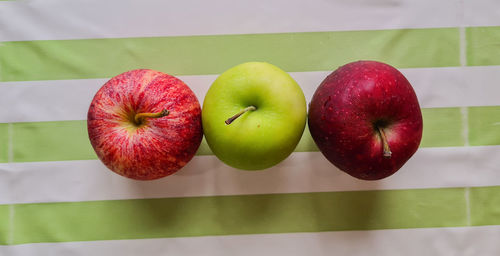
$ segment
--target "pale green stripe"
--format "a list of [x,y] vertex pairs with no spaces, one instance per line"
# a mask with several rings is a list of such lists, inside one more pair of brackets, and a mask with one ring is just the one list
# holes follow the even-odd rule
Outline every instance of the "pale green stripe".
[[37,122],[13,123],[14,134],[12,139],[13,143],[13,160],[16,162],[45,161],[58,160],[56,161],[71,160],[79,160],[96,159],[96,156],[92,148],[88,137],[86,121],[56,121],[52,122]]
[[500,145],[500,107],[496,106],[492,106],[488,107],[469,107],[468,111],[469,115],[468,122],[469,120],[469,143],[474,146],[481,145]]
[[213,155],[213,154],[206,141],[205,137],[203,137],[202,142],[200,145],[196,154],[199,155]]
[[475,226],[486,225],[500,225],[500,185],[495,187],[483,187],[471,188],[469,193],[470,203],[471,225]]
[[9,141],[8,136],[9,138],[8,129],[8,124],[6,123],[0,123],[0,163],[3,162],[7,162],[8,160],[8,147]]
[[225,196],[178,198],[60,203],[26,204],[15,205],[14,244],[50,242],[82,241],[177,237],[277,233],[333,231],[441,227],[466,226],[466,217],[464,189],[460,188],[446,189],[423,189],[401,190],[307,193]]
[[500,26],[496,26],[494,27],[472,27],[466,29],[467,51],[467,65],[475,66],[488,65],[500,65]]
[[[13,123],[14,136],[12,137],[14,152],[13,158],[14,162],[53,161],[97,159],[90,145],[86,129],[86,121],[55,121],[53,122],[39,122]],[[433,108],[429,109],[423,109],[424,125],[424,132],[421,147],[433,147],[464,146],[460,108]],[[312,152],[318,150],[306,126],[306,129],[295,151],[298,152]],[[204,139],[199,150],[197,155],[211,155],[212,153]],[[483,108],[487,109],[491,108],[499,110],[500,106],[493,107],[475,107],[473,113]],[[472,125],[469,132],[482,131],[482,128],[475,129]],[[499,140],[493,140],[493,142],[488,141],[484,142],[489,144],[494,143],[500,144]],[[470,120],[475,120],[474,117]]]
[[[75,160],[97,159],[88,141],[85,121],[57,121],[53,122],[13,123],[14,132],[13,143],[15,162],[48,161]],[[424,134],[421,146],[426,147],[461,146],[464,144],[462,134],[460,108],[435,108],[435,109],[423,109],[424,121]],[[318,151],[307,128],[295,151],[300,152]],[[197,155],[211,155],[212,153],[204,140]]]
[[302,137],[295,149],[295,152],[304,152],[319,151],[319,150],[314,141],[311,134],[307,124],[306,124]]
[[0,78],[4,81],[104,78],[111,77],[127,70],[139,68],[151,68],[175,75],[187,75],[218,74],[239,63],[250,61],[267,61],[287,71],[305,71],[332,70],[348,62],[361,59],[372,59],[386,62],[401,68],[459,66],[459,34],[457,28],[433,28],[431,29],[409,29],[387,30],[320,32],[194,36],[68,40],[26,41],[3,42],[0,48]]
[[10,232],[9,227],[10,219],[9,215],[10,217],[9,205],[0,205],[0,245],[6,245],[8,242],[8,236]]
[[463,146],[464,142],[462,129],[462,116],[460,108],[433,108],[429,109],[422,109],[424,129],[421,145],[423,147],[436,147],[459,146]]

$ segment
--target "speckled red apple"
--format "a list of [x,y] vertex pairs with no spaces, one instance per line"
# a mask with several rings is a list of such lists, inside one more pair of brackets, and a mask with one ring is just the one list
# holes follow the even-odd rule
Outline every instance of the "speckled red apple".
[[387,177],[399,170],[416,151],[421,141],[423,125],[421,110],[415,93],[409,82],[398,70],[391,66],[380,62],[372,61],[359,61],[344,65],[328,76],[320,85],[314,94],[310,104],[308,122],[311,134],[318,147],[328,160],[340,169],[357,178],[367,180],[375,180]]
[[94,97],[89,108],[87,120],[89,139],[99,159],[112,171],[126,177],[139,180],[148,180],[157,179],[175,173],[189,162],[196,152],[202,140],[201,110],[200,105],[195,95],[187,85],[173,76],[152,70],[139,69],[126,72],[112,78],[100,88]]

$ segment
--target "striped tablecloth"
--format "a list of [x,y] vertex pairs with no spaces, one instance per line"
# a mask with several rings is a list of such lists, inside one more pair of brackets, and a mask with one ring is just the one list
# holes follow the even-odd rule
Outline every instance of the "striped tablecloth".
[[[496,0],[377,0],[240,1],[220,0],[201,1],[183,0],[159,1],[105,0],[19,0],[0,2],[0,255],[500,255],[500,57],[500,2]],[[308,101],[323,78],[338,66],[360,59],[379,60],[398,67],[413,84],[423,109],[424,133],[420,149],[398,173],[384,180],[367,182],[354,179],[335,168],[318,152],[307,129],[295,153],[275,167],[257,172],[240,171],[222,164],[210,151],[205,141],[193,160],[177,174],[160,180],[145,182],[133,181],[111,173],[97,159],[88,141],[86,129],[86,113],[93,95],[108,78],[130,69],[151,68],[178,76],[192,88],[201,102],[212,81],[224,70],[245,61],[267,61],[289,72],[302,88]]]

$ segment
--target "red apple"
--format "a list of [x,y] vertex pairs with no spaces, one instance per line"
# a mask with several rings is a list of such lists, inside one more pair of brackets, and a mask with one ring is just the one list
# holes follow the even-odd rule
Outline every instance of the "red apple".
[[126,72],[112,78],[101,87],[94,97],[89,109],[87,122],[90,141],[99,159],[111,170],[123,176],[134,179],[143,180],[157,179],[175,173],[189,162],[196,152],[202,140],[201,110],[200,105],[196,97],[189,87],[180,80],[170,75],[152,70],[140,69]]
[[330,162],[340,169],[357,178],[367,180],[375,180],[387,177],[399,170],[416,151],[421,141],[423,126],[421,110],[415,93],[409,82],[398,70],[391,66],[380,62],[372,61],[357,61],[340,67],[328,76],[316,90],[310,103],[308,122],[311,134],[319,149]]

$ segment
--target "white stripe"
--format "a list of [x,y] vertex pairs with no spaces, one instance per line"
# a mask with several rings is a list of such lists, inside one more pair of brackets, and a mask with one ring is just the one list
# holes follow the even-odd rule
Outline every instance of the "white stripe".
[[298,256],[309,255],[314,256],[339,255],[362,256],[366,255],[381,256],[404,255],[408,256],[460,255],[468,256],[485,255],[500,255],[500,247],[497,242],[500,235],[500,226],[485,226],[479,227],[403,229],[387,230],[304,233],[270,234],[226,236],[150,239],[98,241],[32,244],[0,247],[0,254],[12,256],[43,255],[91,255],[95,256],[108,255],[134,256],[139,255],[179,255],[188,256],[192,255],[243,256],[265,255],[286,256]]
[[500,26],[500,2],[497,0],[463,0],[464,4],[465,12],[465,26]]
[[[90,103],[96,91],[105,83],[107,79],[83,79],[81,80],[28,81],[18,82],[0,82],[0,109],[9,109],[0,116],[0,122],[54,121],[65,120],[85,120]],[[400,69],[412,84],[418,96],[421,107],[445,107],[487,105],[500,105],[500,87],[491,85],[491,81],[500,81],[500,66],[486,66],[482,67],[459,67]],[[313,93],[321,82],[330,72],[290,72],[291,76],[300,84],[308,101],[312,98]],[[201,105],[208,89],[217,76],[213,75],[203,75],[201,76],[182,76],[178,77],[190,86],[197,96]]]
[[[224,0],[199,1],[195,0],[180,0],[162,1],[146,0],[138,2],[131,0],[112,0],[108,1],[88,0],[51,0],[32,0],[30,1],[17,1],[1,2],[0,26],[3,30],[1,41],[74,39],[87,38],[171,36],[185,35],[265,33],[315,31],[383,29],[403,28],[458,27],[460,23],[458,16],[459,8],[455,0],[423,0],[419,1],[409,0],[380,0],[376,2],[369,0],[347,1],[334,1],[310,0],[306,2],[297,0],[240,1]],[[491,0],[493,6],[499,6]]]
[[4,187],[8,194],[0,194],[0,204],[21,203],[105,200],[223,195],[276,193],[290,193],[336,191],[401,189],[455,187],[494,186],[500,184],[497,158],[500,153],[500,146],[484,146],[480,147],[436,148],[421,148],[398,173],[388,178],[378,181],[360,181],[334,168],[320,152],[293,153],[289,158],[276,166],[264,171],[241,171],[226,166],[214,156],[197,156],[183,169],[171,176],[156,181],[136,181],[124,178],[109,171],[97,160],[0,164],[0,174],[4,175],[0,181],[0,188]]

